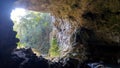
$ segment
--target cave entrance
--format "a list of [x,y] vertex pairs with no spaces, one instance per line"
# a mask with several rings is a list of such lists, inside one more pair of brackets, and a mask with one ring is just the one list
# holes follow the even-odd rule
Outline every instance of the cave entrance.
[[24,8],[16,8],[12,10],[11,14],[11,18],[14,23],[13,30],[17,32],[16,39],[17,37],[20,41],[17,44],[17,49],[23,48],[27,49],[25,48],[31,48],[34,53],[36,53],[37,56],[40,56],[41,55],[46,57],[47,56],[49,52],[50,46],[49,37],[50,39],[49,35],[52,29],[52,15],[51,17],[50,13],[44,13],[32,11],[23,9]]

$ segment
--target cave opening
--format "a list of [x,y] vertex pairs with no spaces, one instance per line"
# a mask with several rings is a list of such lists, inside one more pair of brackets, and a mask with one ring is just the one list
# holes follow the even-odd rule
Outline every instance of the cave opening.
[[[114,59],[110,62],[114,62],[112,61],[118,62],[119,53],[118,51],[114,51],[115,56],[114,57],[111,51],[115,49],[117,50],[119,49],[118,46],[114,46],[114,47],[112,50],[113,45],[118,45],[119,43],[119,39],[114,36],[114,34],[112,36],[111,33],[114,33],[114,28],[113,31],[110,29],[111,31],[107,30],[110,28],[108,22],[112,23],[111,24],[110,27],[114,21],[117,25],[118,23],[117,21],[118,19],[114,13],[112,15],[110,11],[110,13],[106,14],[107,11],[105,9],[107,8],[102,8],[104,10],[99,9],[100,8],[96,9],[98,5],[94,4],[89,6],[85,6],[87,5],[87,2],[79,2],[79,5],[75,4],[79,1],[77,0],[73,0],[74,2],[71,1],[69,4],[66,0],[65,2],[60,1],[59,5],[57,1],[54,2],[54,4],[51,0],[51,5],[49,2],[41,1],[39,3],[32,1],[28,2],[26,1],[25,3],[28,5],[25,5],[27,9],[28,9],[41,12],[51,12],[55,18],[54,27],[55,27],[54,30],[53,35],[54,33],[57,37],[57,39],[53,37],[52,40],[49,35],[49,45],[47,50],[43,50],[45,49],[41,47],[40,43],[40,41],[39,36],[36,36],[38,44],[36,42],[33,37],[35,34],[40,35],[39,32],[43,33],[43,35],[41,38],[42,39],[41,43],[43,43],[46,35],[44,33],[46,31],[40,32],[43,30],[39,29],[42,27],[37,28],[37,27],[39,23],[34,24],[30,25],[26,24],[21,20],[27,21],[29,23],[34,21],[40,21],[37,19],[42,19],[40,18],[36,18],[36,16],[39,17],[37,12],[30,11],[30,15],[24,16],[23,14],[23,19],[21,15],[20,18],[22,19],[17,21],[22,21],[20,24],[23,23],[23,26],[28,28],[18,28],[20,29],[20,32],[18,32],[22,35],[21,37],[17,34],[16,38],[21,38],[25,39],[22,41],[21,39],[20,42],[16,44],[18,44],[18,48],[27,48],[32,47],[34,51],[37,51],[36,49],[37,49],[39,50],[38,52],[41,54],[46,53],[49,57],[49,51],[53,51],[50,54],[58,55],[59,57],[59,48],[61,48],[61,56],[66,58],[67,57],[71,57],[80,61],[81,62],[83,62],[87,60],[90,61],[96,60],[93,62],[105,61],[105,62],[112,58],[113,57],[108,58],[109,56],[113,56]],[[116,23],[113,19],[109,20],[108,15],[111,19],[112,17],[116,19]],[[116,44],[112,43],[115,41],[116,42],[117,40],[118,43]],[[14,25],[14,30],[16,30],[16,27],[18,27]],[[32,28],[36,28],[36,31],[32,30]],[[53,48],[50,47],[51,43],[53,46]],[[26,31],[25,30],[25,29],[29,29],[28,32]],[[24,32],[28,36],[23,35]],[[26,43],[24,41],[28,42],[28,44],[24,44]],[[58,46],[57,43],[59,43],[59,47],[55,47]],[[45,24],[44,22],[44,26],[49,24]],[[103,46],[106,48],[103,49],[102,45]],[[29,18],[30,17],[34,17],[35,18]],[[74,10],[78,10],[79,11],[74,11]],[[102,26],[104,25],[104,29]],[[48,46],[42,45],[46,47]],[[115,38],[116,40],[112,39]],[[24,18],[27,17],[29,17],[28,18]],[[104,24],[105,22],[107,24]],[[39,49],[40,48],[41,48],[40,51]],[[38,33],[33,33],[36,32]],[[37,44],[36,46],[34,45]],[[19,0],[21,1],[23,0]],[[24,4],[24,0],[23,2]],[[98,1],[97,3],[99,3]],[[89,7],[90,9],[88,9]],[[27,13],[29,13],[28,11]],[[35,17],[34,16],[35,13]],[[30,37],[29,35],[30,33]],[[117,37],[119,37],[118,35]],[[22,46],[21,44],[22,42]],[[106,47],[104,46],[108,46]],[[101,5],[101,2],[100,3]],[[32,5],[29,5],[30,4]],[[41,13],[40,14],[41,16]],[[31,15],[32,14],[34,15]],[[29,20],[26,20],[27,19]],[[32,32],[33,31],[35,32]],[[119,36],[119,33],[118,34]],[[27,37],[29,38],[26,38]],[[33,46],[30,46],[31,45]],[[52,50],[49,50],[50,49]]]
[[31,48],[32,50],[36,55],[36,56],[40,57],[38,56],[42,56],[46,58],[50,58],[50,56],[51,54],[51,57],[55,57],[58,56],[58,52],[56,52],[58,48],[57,42],[56,39],[53,38],[53,39],[50,38],[50,34],[52,30],[53,24],[52,25],[53,18],[50,13],[45,13],[33,11],[24,9],[25,8],[16,8],[12,10],[11,15],[11,19],[13,22],[14,23],[13,30],[17,32],[16,38],[20,39],[19,40],[19,42],[17,42],[17,49],[27,49]]

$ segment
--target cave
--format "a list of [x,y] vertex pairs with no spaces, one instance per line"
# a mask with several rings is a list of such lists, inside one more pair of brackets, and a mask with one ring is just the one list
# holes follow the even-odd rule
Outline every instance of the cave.
[[[8,1],[1,1],[0,6],[2,9],[0,13],[0,31],[1,29],[0,38],[0,67],[3,68],[41,68],[39,67],[46,68],[108,68],[106,67],[115,68],[120,68],[120,6],[120,1],[118,0],[105,0],[107,1],[101,0],[51,0],[16,0],[18,1],[12,0],[13,1],[6,0]],[[10,18],[10,15],[11,11],[16,7],[26,8],[25,9],[39,12],[50,13],[53,17],[52,26],[53,24],[52,30],[50,34],[50,41],[56,41],[52,43],[54,44],[58,43],[57,44],[58,47],[55,47],[55,49],[59,50],[59,57],[55,57],[50,59],[46,59],[42,56],[37,57],[32,51],[31,49],[23,49],[15,50],[17,48],[17,44],[16,43],[20,41],[20,40],[16,38],[16,36],[17,32],[13,31],[13,23]],[[16,55],[12,55],[13,51],[17,54],[19,54],[16,52],[22,52],[21,54],[25,55],[25,59],[20,57]]]

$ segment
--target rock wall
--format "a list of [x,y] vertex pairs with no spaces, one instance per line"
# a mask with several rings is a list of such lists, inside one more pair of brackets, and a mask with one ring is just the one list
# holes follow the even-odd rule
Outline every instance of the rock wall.
[[[120,49],[119,51],[120,46],[117,45],[120,45],[120,32],[118,31],[120,26],[119,20],[120,18],[120,11],[119,5],[120,7],[120,1],[116,0],[109,0],[105,1],[101,0],[102,1],[96,0],[97,1],[91,0],[75,0],[69,1],[71,0],[60,1],[52,0],[51,3],[52,4],[50,8],[50,9],[55,17],[55,19],[56,19],[54,24],[56,32],[55,33],[58,39],[59,45],[61,49],[61,55],[65,57],[67,53],[67,56],[75,58],[80,60],[81,61],[87,60],[90,59],[94,59],[103,60],[102,58],[109,60],[106,58],[113,55],[113,53],[111,52],[113,49],[114,53],[114,56],[111,58],[118,59],[120,51]],[[102,56],[100,57],[98,59],[98,56]],[[91,58],[87,57],[90,56],[91,56]],[[110,61],[113,62],[114,60]],[[92,58],[93,57],[95,58]]]
[[7,65],[8,62],[9,64],[11,52],[14,51],[12,50],[16,48],[16,42],[18,42],[18,40],[14,37],[16,36],[16,32],[14,32],[12,28],[13,24],[11,20],[10,19],[10,15],[12,8],[12,4],[13,6],[14,1],[10,1],[6,2],[6,0],[5,1],[1,1],[0,4],[1,11],[0,12],[0,67]]
[[[89,59],[90,60],[96,59],[101,60],[106,59],[108,60],[113,58],[118,59],[120,56],[119,57],[120,50],[118,49],[120,44],[120,6],[120,1],[118,0],[58,0],[28,0],[20,0],[16,3],[17,7],[21,5],[27,9],[32,10],[44,12],[50,12],[52,16],[53,15],[55,19],[53,24],[54,24],[53,30],[52,34],[57,38],[61,53],[61,57],[72,57],[77,59],[81,61],[81,62]],[[112,54],[111,50],[115,51]],[[108,59],[109,56],[112,56],[111,58]],[[102,57],[97,57],[100,56]],[[112,59],[111,62],[113,61]],[[111,55],[115,55],[113,56]]]

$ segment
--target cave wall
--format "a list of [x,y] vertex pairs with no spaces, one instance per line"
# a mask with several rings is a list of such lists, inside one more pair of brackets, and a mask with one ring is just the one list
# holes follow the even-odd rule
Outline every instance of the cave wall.
[[16,32],[13,31],[13,24],[10,18],[10,14],[12,9],[12,6],[14,2],[13,0],[8,0],[10,1],[7,0],[3,0],[5,1],[1,1],[0,4],[0,9],[1,7],[0,14],[0,67],[1,67],[7,64],[9,61],[11,53],[13,50],[14,49],[16,48],[16,43],[18,40],[14,37],[16,36]]
[[[120,1],[118,0],[58,0],[28,0],[20,0],[15,3],[16,6],[22,6],[27,9],[30,10],[38,11],[43,12],[50,12],[52,16],[53,15],[55,19],[53,24],[54,24],[52,35],[56,37],[60,48],[61,53],[61,57],[72,57],[77,59],[81,61],[86,61],[84,60],[89,59],[89,56],[98,57],[96,59],[100,58],[107,59],[107,57],[114,55],[113,57],[118,59],[120,56],[119,57],[120,49],[119,51],[120,39]],[[111,52],[113,49],[113,53]],[[100,57],[97,56],[102,56]],[[92,57],[91,59],[93,59]],[[109,59],[111,59],[110,57]]]

